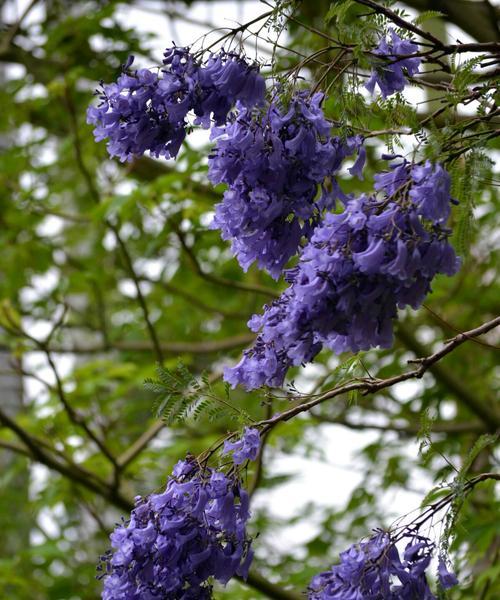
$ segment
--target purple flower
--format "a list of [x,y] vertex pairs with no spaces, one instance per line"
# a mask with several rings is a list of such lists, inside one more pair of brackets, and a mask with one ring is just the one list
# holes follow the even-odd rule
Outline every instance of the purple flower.
[[260,435],[258,430],[254,428],[245,428],[245,429],[241,438],[235,442],[226,441],[224,442],[223,455],[232,452],[233,454],[233,460],[234,464],[239,465],[248,460],[255,460],[257,456],[260,446]]
[[[127,161],[148,151],[155,157],[175,158],[186,135],[189,113],[195,114],[194,124],[208,128],[213,120],[216,125],[222,125],[236,100],[249,108],[263,103],[265,94],[265,83],[256,66],[235,54],[222,51],[218,55],[210,57],[206,64],[200,62],[185,48],[173,46],[165,51],[162,71],[157,74],[145,69],[138,70],[131,73],[123,72],[115,83],[102,85],[99,107],[90,106],[87,112],[87,122],[95,126],[94,134],[97,141],[107,139],[109,155],[119,157],[121,161]],[[129,59],[124,66],[124,71],[131,66],[133,59]]]
[[238,113],[231,115],[225,127],[214,129],[211,134],[216,146],[209,160],[209,177],[214,184],[226,183],[228,188],[221,203],[217,205],[212,227],[220,229],[223,239],[232,241],[232,249],[245,271],[255,261],[260,268],[267,270],[275,279],[280,276],[286,263],[297,251],[303,237],[310,237],[322,211],[333,207],[338,192],[327,192],[324,184],[327,177],[331,178],[339,169],[345,156],[358,153],[358,158],[350,171],[360,177],[365,158],[361,136],[342,141],[330,136],[331,124],[325,119],[321,106],[323,95],[298,92],[288,104],[273,103],[260,110],[250,109],[241,102],[237,105]]
[[448,589],[458,584],[458,580],[455,574],[449,571],[447,567],[445,559],[441,556],[439,559],[438,568],[438,579],[439,583],[443,589]]
[[103,557],[105,570],[102,600],[138,600],[164,598],[201,600],[212,598],[210,578],[214,578],[224,584],[236,574],[246,578],[253,555],[250,542],[246,533],[246,522],[249,516],[248,495],[238,480],[219,471],[207,468],[203,469],[191,458],[176,465],[164,491],[145,498],[138,498],[129,520],[115,529],[111,536],[112,551]]
[[405,530],[398,538],[408,540],[402,560],[396,544],[397,540],[388,532],[378,532],[366,541],[355,544],[340,554],[340,563],[329,570],[314,576],[308,588],[308,600],[415,600],[437,600],[429,586],[426,574],[435,546],[428,538]]
[[389,197],[402,191],[403,187],[409,180],[410,174],[409,176],[408,164],[405,160],[401,162],[389,165],[390,171],[386,171],[374,175],[375,184],[374,185],[376,191],[384,191]]
[[450,214],[450,190],[451,184],[449,175],[442,166],[438,164],[434,166],[427,160],[424,166],[416,166],[412,168],[411,175],[413,182],[409,196],[415,203],[418,207],[418,213],[425,218],[436,223],[446,223]]
[[407,82],[406,76],[403,70],[404,68],[408,75],[412,76],[418,72],[421,61],[420,57],[410,57],[418,51],[418,45],[407,40],[402,40],[391,27],[389,30],[390,36],[389,42],[384,36],[380,41],[379,46],[372,52],[383,59],[378,59],[373,68],[370,77],[365,86],[370,93],[374,93],[375,85],[379,87],[383,97],[385,98],[395,93],[403,90]]
[[[300,255],[298,265],[285,274],[290,286],[276,301],[264,307],[263,315],[252,317],[248,324],[258,335],[254,346],[245,352],[241,360],[235,367],[226,369],[224,377],[232,386],[241,385],[250,390],[264,385],[281,386],[289,368],[310,362],[324,346],[338,354],[347,351],[357,352],[378,346],[386,348],[391,346],[393,338],[393,322],[397,317],[398,309],[408,306],[418,308],[431,288],[432,281],[437,274],[453,275],[458,270],[460,262],[448,240],[451,231],[441,226],[441,215],[447,212],[443,207],[443,185],[431,190],[426,178],[445,178],[443,167],[426,165],[423,171],[405,163],[378,178],[378,188],[387,195],[383,201],[371,196],[347,199],[344,211],[339,214],[328,213],[316,228]],[[425,187],[428,191],[423,211],[421,201],[416,201]],[[433,194],[436,194],[437,211],[432,210]],[[412,195],[414,185],[418,193]],[[399,185],[404,180],[408,185]]]

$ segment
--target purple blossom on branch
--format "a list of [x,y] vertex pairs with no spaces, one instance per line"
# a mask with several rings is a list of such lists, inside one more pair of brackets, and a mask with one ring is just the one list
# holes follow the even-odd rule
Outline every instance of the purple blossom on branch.
[[[407,541],[402,558],[394,538],[388,532],[378,532],[365,542],[355,544],[340,554],[340,563],[329,570],[314,576],[309,586],[309,600],[416,600],[437,600],[429,586],[426,573],[431,561],[435,546],[427,537],[409,532],[400,537]],[[451,586],[457,583],[456,577],[446,570],[446,575]]]
[[[189,114],[194,113],[194,124],[208,128],[212,121],[217,125],[222,125],[237,100],[244,106],[250,107],[264,103],[265,83],[256,66],[235,54],[222,51],[217,55],[212,55],[206,63],[199,62],[188,48],[173,47],[166,50],[162,68],[158,74],[146,69],[122,73],[114,84],[102,84],[99,106],[89,106],[86,122],[95,125],[94,134],[97,141],[108,139],[108,154],[119,157],[121,161],[127,161],[148,151],[155,157],[175,158],[186,135]],[[133,60],[129,60],[125,66],[130,67]]]
[[243,463],[247,460],[255,460],[260,448],[260,435],[258,429],[246,427],[241,438],[234,442],[226,441],[225,440],[222,454],[233,453],[233,460],[234,464],[239,465]]
[[438,568],[438,579],[440,586],[444,589],[448,589],[458,584],[459,582],[456,576],[453,572],[449,571],[446,562],[445,558],[441,556],[439,559]]
[[377,58],[372,70],[371,75],[364,87],[373,95],[376,84],[378,86],[384,98],[403,90],[407,82],[404,68],[409,76],[412,76],[418,72],[421,61],[421,57],[412,57],[411,55],[418,52],[418,45],[410,41],[401,39],[392,28],[389,29],[390,38],[389,42],[384,35],[381,39],[379,45],[373,52],[376,55],[381,57],[381,59]]
[[[288,369],[311,361],[324,346],[338,354],[347,351],[357,352],[378,346],[388,348],[393,344],[393,324],[398,310],[407,306],[417,309],[430,291],[433,278],[440,273],[451,276],[458,270],[460,262],[448,240],[451,231],[440,225],[449,211],[449,193],[446,204],[442,200],[443,189],[450,190],[446,185],[432,185],[420,176],[423,171],[407,164],[377,178],[377,187],[387,193],[385,199],[368,196],[348,200],[341,214],[328,213],[303,250],[296,268],[288,271],[287,276],[290,286],[276,301],[264,307],[263,315],[254,315],[249,322],[250,329],[258,334],[254,347],[244,352],[242,360],[234,367],[225,370],[225,379],[234,386],[241,384],[247,389],[254,389],[263,385],[281,386]],[[436,178],[441,182],[449,176],[439,165],[434,168],[427,162],[423,170],[433,182]],[[393,175],[397,170],[402,185],[394,183]],[[397,196],[390,195],[395,186],[401,191]]]
[[164,491],[144,498],[138,498],[129,520],[115,529],[111,536],[112,551],[102,558],[105,570],[102,600],[156,600],[161,597],[176,600],[201,600],[211,598],[211,577],[224,584],[237,574],[246,578],[253,555],[251,544],[246,532],[246,522],[249,516],[249,497],[237,478],[209,468],[201,469],[193,458],[177,463]]
[[351,170],[352,175],[361,176],[365,157],[361,136],[344,140],[331,136],[331,123],[325,119],[321,106],[324,95],[319,93],[312,95],[306,91],[295,94],[287,105],[283,103],[271,103],[261,110],[249,109],[239,104],[237,113],[230,116],[226,126],[212,130],[212,139],[217,143],[209,161],[209,177],[214,184],[226,183],[228,188],[221,203],[216,206],[216,212],[212,227],[220,229],[223,239],[232,241],[232,248],[244,271],[254,262],[278,279],[286,263],[297,251],[303,237],[310,237],[323,209],[332,208],[338,195],[337,185],[332,181],[333,189],[328,190],[324,182],[338,171],[344,158],[356,152],[359,156]]

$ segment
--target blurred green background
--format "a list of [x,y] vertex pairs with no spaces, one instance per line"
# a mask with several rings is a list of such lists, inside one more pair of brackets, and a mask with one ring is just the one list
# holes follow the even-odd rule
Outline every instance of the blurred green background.
[[[196,454],[239,425],[229,410],[166,426],[154,415],[155,396],[143,386],[159,361],[174,369],[180,358],[193,374],[208,373],[218,394],[225,394],[219,375],[252,340],[246,320],[284,286],[253,269],[244,275],[217,231],[207,229],[213,209],[223,190],[210,187],[206,175],[208,136],[196,133],[175,163],[145,157],[124,165],[108,158],[104,143],[96,144],[84,115],[99,81],[111,82],[131,52],[142,67],[159,64],[162,48],[174,41],[186,45],[215,27],[232,27],[268,10],[260,2],[176,2],[145,0],[130,2],[40,0],[33,2],[2,1],[2,36],[0,40],[0,386],[0,597],[16,600],[85,600],[100,597],[95,565],[108,546],[108,534],[137,494],[145,494],[163,485],[173,464],[189,451]],[[255,495],[251,533],[257,534],[255,570],[272,581],[303,591],[313,573],[328,568],[343,547],[416,507],[434,484],[452,476],[481,434],[496,428],[485,414],[494,413],[499,370],[490,348],[469,342],[416,382],[409,382],[372,396],[337,398],[313,413],[281,426],[269,437]],[[426,355],[441,341],[490,319],[498,309],[498,179],[482,151],[456,166],[454,193],[462,202],[455,212],[456,242],[465,262],[455,279],[439,278],[425,308],[402,315],[395,347],[390,352],[370,351],[354,362],[323,352],[315,365],[293,374],[300,391],[322,391],[343,378],[371,375],[385,377],[402,372],[409,357]],[[451,598],[492,600],[500,596],[498,515],[492,486],[484,484],[465,505],[454,544],[464,584]],[[343,77],[332,83],[327,115],[372,131],[423,118],[432,105],[420,106],[417,115],[409,105],[369,107],[361,93],[346,97]],[[443,35],[464,35],[480,41],[498,39],[498,8],[488,2],[451,1],[439,3],[449,19],[428,21]],[[273,67],[284,72],[320,46],[319,37],[293,26],[281,41],[286,48],[274,47]],[[291,400],[235,390],[228,400],[257,419],[285,408]],[[370,141],[365,183],[342,178],[345,191],[368,191],[387,138]],[[330,2],[301,2],[298,15],[303,21],[321,29]],[[239,599],[266,598],[265,592],[235,582],[216,591],[216,598]],[[273,48],[265,39],[248,38],[247,52],[270,65]],[[496,461],[491,445],[474,459],[470,472],[493,470]],[[417,0],[404,4],[409,10],[432,8],[435,3]],[[464,21],[464,10],[475,13]]]

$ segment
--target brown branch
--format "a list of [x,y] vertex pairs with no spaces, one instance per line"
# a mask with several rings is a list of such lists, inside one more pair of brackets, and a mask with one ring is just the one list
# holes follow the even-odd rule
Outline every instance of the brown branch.
[[[281,413],[277,414],[273,417],[255,424],[262,427],[262,432],[269,430],[282,422],[286,422],[299,414],[310,410],[321,403],[352,391],[359,391],[364,394],[373,394],[383,389],[391,387],[398,383],[412,379],[419,379],[436,364],[455,349],[470,339],[488,332],[500,325],[500,317],[496,317],[476,328],[456,336],[444,344],[442,349],[426,357],[413,360],[408,363],[418,363],[417,367],[405,373],[384,379],[360,379],[334,388],[314,398],[304,401]],[[476,398],[469,398],[468,408],[484,422],[488,430],[495,431],[500,427],[500,417],[494,408],[477,402]]]
[[[255,462],[255,469],[252,480],[250,483],[248,491],[250,498],[252,498],[262,482],[264,470],[264,466],[263,462],[266,443],[269,437],[270,431],[266,431],[261,437],[259,450]],[[267,403],[266,410],[266,415],[268,419],[272,416],[272,404],[271,401]]]
[[[337,424],[353,430],[365,430],[370,429],[380,431],[394,432],[401,435],[417,435],[421,430],[421,426],[417,424],[398,425],[390,423],[386,425],[379,425],[365,422],[361,423],[356,423],[349,420],[342,416],[337,417],[312,413],[311,416],[317,421],[322,423]],[[487,431],[483,423],[477,422],[451,422],[444,421],[440,422],[432,422],[431,429],[433,433],[457,434],[478,433]]]
[[[82,415],[73,409],[66,396],[63,385],[49,347],[49,343],[57,328],[61,325],[65,313],[58,319],[45,340],[41,341],[31,335],[22,329],[20,325],[13,321],[8,311],[4,311],[4,315],[10,325],[4,324],[4,328],[12,334],[18,336],[23,337],[30,341],[35,347],[45,355],[48,363],[53,373],[56,382],[55,391],[70,421],[85,432],[90,440],[94,442],[98,448],[108,459],[116,470],[116,462],[114,457],[104,443],[94,431],[88,425]],[[54,389],[47,384],[49,390]]]
[[27,448],[18,444],[2,440],[0,440],[0,447],[11,452],[22,455],[29,458],[32,458],[32,455]]
[[133,265],[132,259],[126,245],[119,232],[119,227],[107,219],[107,225],[113,232],[122,254],[128,272],[134,283],[134,286],[136,290],[137,298],[139,304],[151,339],[154,351],[158,362],[161,364],[163,363],[163,351],[155,328],[151,320],[149,310],[146,301],[142,292],[139,279]]
[[28,338],[35,342],[40,350],[45,354],[56,381],[56,391],[59,399],[70,421],[85,432],[89,439],[93,441],[102,453],[111,463],[116,468],[116,462],[115,458],[105,444],[87,423],[83,416],[72,407],[67,398],[56,366],[49,349],[45,342],[41,343],[31,336]]
[[[455,333],[464,333],[461,329],[455,326],[447,321],[437,313],[428,305],[424,303],[422,304],[423,308],[429,312],[433,320],[435,320],[441,327],[445,327]],[[500,350],[500,346],[496,345],[490,344],[474,338],[471,341],[481,346],[491,349]]]
[[447,54],[460,53],[473,52],[498,54],[500,51],[500,42],[477,42],[475,43],[471,43],[451,44],[445,45],[442,51]]
[[163,429],[166,424],[162,421],[156,421],[144,432],[139,437],[132,445],[117,458],[117,462],[122,470],[135,459],[149,444],[158,434]]
[[[494,402],[480,402],[477,393],[469,388],[464,380],[457,376],[444,365],[438,362],[429,364],[428,369],[441,384],[446,388],[464,405],[474,414],[476,414],[487,426],[488,430],[496,430],[500,424],[498,420],[498,415],[494,415]],[[397,332],[397,336],[400,341],[417,356],[424,356],[428,354],[428,349],[417,340],[408,328],[400,324]],[[461,332],[455,336],[455,339],[467,340],[470,332]]]
[[[177,19],[189,24],[204,28],[212,31],[221,30],[213,23],[208,21],[204,21],[191,17],[189,13],[177,11],[173,9],[168,9],[163,12],[169,19],[173,20]],[[258,45],[257,49],[259,53],[268,55],[270,58],[271,53],[268,49]],[[252,47],[252,51],[255,49],[255,44],[248,42],[247,43],[245,39],[243,43],[247,44]]]
[[6,32],[1,40],[0,45],[0,54],[6,52],[19,31],[21,27],[23,22],[37,3],[39,0],[30,0],[32,1],[28,4],[19,18]]
[[[131,501],[121,495],[117,489],[107,484],[95,474],[70,461],[66,456],[64,463],[57,459],[51,454],[41,447],[37,440],[22,428],[12,419],[0,409],[0,424],[12,431],[20,441],[24,444],[25,448],[20,447],[19,452],[24,455],[28,453],[33,460],[42,464],[58,472],[70,480],[105,498],[113,504],[121,509],[129,511],[132,505]],[[11,445],[10,450],[16,451],[16,445]]]
[[[255,338],[255,334],[249,333],[239,335],[213,341],[186,342],[182,341],[162,342],[160,346],[163,354],[208,354],[235,349],[250,344]],[[100,343],[96,344],[79,345],[73,344],[69,345],[57,345],[53,344],[50,349],[51,354],[69,353],[78,354],[86,354],[105,353],[113,350],[125,352],[151,352],[153,347],[150,341],[136,340],[138,341],[110,341],[108,345]]]
[[[435,36],[401,17],[389,8],[379,4],[373,0],[354,0],[359,4],[372,8],[377,13],[385,16],[397,25],[421,37],[431,43],[435,50],[439,51],[441,56],[457,53],[474,52],[482,52],[496,54],[500,53],[500,43],[488,40],[480,42],[474,43],[445,44]],[[449,71],[446,65],[439,63],[445,71]]]
[[36,82],[46,85],[53,80],[55,73],[60,73],[64,71],[65,65],[54,61],[46,57],[38,58],[28,51],[12,43],[7,50],[0,51],[0,63],[7,63],[22,64],[31,75]]
[[215,284],[240,290],[250,292],[261,294],[273,298],[279,297],[279,293],[272,289],[255,284],[248,284],[224,278],[204,271],[198,261],[193,251],[188,245],[181,231],[176,227],[175,232],[187,257],[196,273],[205,280]]
[[[500,36],[496,22],[500,17],[500,11],[499,7],[488,7],[487,4],[469,0],[439,0],[438,10],[444,14],[444,18],[449,22],[453,23],[477,40],[481,42],[487,42],[494,39],[499,40]],[[436,10],[436,0],[403,0],[405,5],[420,11],[432,10]]]
[[[442,510],[447,505],[451,503],[457,496],[457,491],[453,490],[442,498],[428,505],[418,518],[412,523],[412,527],[417,530],[428,521],[434,518],[435,514]],[[459,493],[470,493],[474,488],[478,484],[489,480],[500,481],[500,473],[488,472],[480,474],[465,482],[461,488]],[[404,526],[399,528],[404,530]]]
[[[164,421],[159,420],[155,422],[145,431],[141,434],[133,444],[118,457],[117,462],[122,470],[124,468],[129,464],[141,453],[158,434],[165,425]],[[218,380],[221,376],[220,371],[209,374],[208,381],[211,384]]]
[[233,319],[241,321],[242,319],[246,321],[248,318],[248,313],[228,311],[219,307],[209,305],[200,299],[200,297],[170,283],[162,280],[157,280],[145,277],[139,278],[152,284],[162,286],[167,292],[185,299],[187,302],[205,312],[214,313],[228,319]]
[[425,31],[402,18],[389,8],[383,6],[372,0],[354,0],[359,4],[372,8],[377,14],[382,14],[397,25],[427,40],[441,50],[445,45],[440,40],[430,33]]
[[255,571],[250,571],[246,582],[239,578],[241,582],[259,591],[269,598],[276,600],[304,600],[305,596],[292,591],[287,590],[276,584],[271,582]]
[[236,35],[244,31],[254,24],[265,19],[267,19],[273,14],[274,10],[270,10],[247,22],[235,28],[230,29],[228,33],[222,36],[216,41],[203,49],[203,52],[207,52],[213,47],[219,44],[228,38]]
[[[147,156],[135,157],[125,168],[125,173],[137,180],[144,181],[153,181],[160,177],[178,172],[174,167]],[[183,191],[192,192],[205,199],[212,200],[215,202],[220,202],[222,196],[213,187],[191,179],[188,181],[183,181]]]

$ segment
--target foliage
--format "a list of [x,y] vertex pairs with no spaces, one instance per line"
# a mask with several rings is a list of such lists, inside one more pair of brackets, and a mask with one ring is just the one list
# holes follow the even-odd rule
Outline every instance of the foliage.
[[[410,78],[406,91],[384,98],[365,93],[375,48],[391,21],[367,2],[285,2],[248,30],[228,33],[225,46],[245,44],[247,59],[263,58],[264,68],[287,88],[316,87],[327,94],[322,107],[339,141],[363,135],[367,154],[363,181],[342,170],[336,176],[344,193],[371,193],[382,151],[406,156],[410,160],[443,162],[451,177],[451,196],[459,201],[450,218],[451,241],[464,263],[454,278],[437,276],[423,308],[399,313],[393,348],[336,356],[324,350],[311,368],[292,367],[284,390],[230,391],[220,378],[223,366],[236,364],[243,349],[254,342],[245,322],[281,293],[286,284],[251,266],[244,274],[225,243],[208,225],[224,190],[209,183],[206,158],[212,147],[205,136],[200,145],[187,139],[175,163],[143,156],[124,165],[109,158],[104,144],[96,144],[85,114],[99,81],[113,82],[131,53],[142,68],[161,63],[148,34],[125,23],[129,8],[151,10],[151,3],[90,0],[85,2],[36,2],[21,22],[7,2],[0,46],[0,156],[2,269],[0,276],[0,359],[4,395],[0,412],[1,515],[0,596],[22,600],[90,599],[99,597],[101,583],[95,579],[97,558],[109,546],[108,536],[120,516],[129,514],[133,498],[163,487],[175,463],[189,452],[201,456],[244,425],[262,423],[340,387],[343,392],[265,431],[262,456],[242,470],[242,481],[252,495],[252,516],[248,524],[256,555],[252,568],[271,588],[255,577],[215,588],[215,598],[242,599],[273,597],[271,581],[285,590],[305,590],[314,574],[328,571],[341,550],[369,537],[375,527],[390,528],[402,507],[424,511],[452,493],[453,497],[425,533],[448,552],[461,584],[445,593],[453,600],[499,596],[497,515],[498,499],[494,480],[475,478],[495,471],[498,418],[495,331],[463,342],[415,379],[370,391],[350,387],[396,377],[413,367],[407,360],[431,355],[443,342],[492,319],[498,309],[499,283],[495,236],[498,229],[498,175],[493,162],[498,146],[497,84],[487,48],[470,54],[446,46],[423,60],[428,73]],[[181,26],[193,16],[187,8],[174,16],[171,2],[160,3]],[[422,13],[412,22],[426,31],[439,15]],[[324,465],[334,465],[319,485],[313,487],[314,474]],[[412,33],[393,23],[400,39],[417,41]],[[226,34],[219,31],[200,41],[206,47]],[[411,21],[399,5],[389,3],[401,18]],[[287,460],[294,460],[295,472],[286,469]]]

